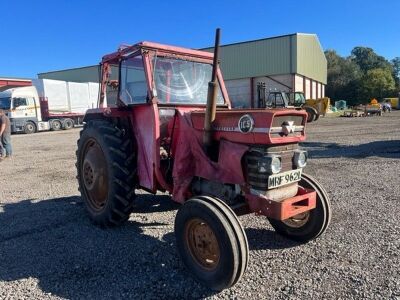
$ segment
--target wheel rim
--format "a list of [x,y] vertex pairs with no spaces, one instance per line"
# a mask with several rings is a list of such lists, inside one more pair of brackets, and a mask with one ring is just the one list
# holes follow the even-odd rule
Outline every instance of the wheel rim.
[[310,212],[308,211],[294,216],[288,219],[281,221],[285,224],[290,227],[295,228],[299,228],[304,226],[309,220],[310,216]]
[[61,127],[61,123],[57,121],[55,122],[53,122],[53,128],[58,129],[62,128]]
[[212,270],[216,268],[219,262],[220,258],[220,250],[217,239],[212,229],[207,223],[200,219],[196,218],[191,220],[186,224],[185,231],[185,241],[189,249],[191,255],[194,259],[199,265],[207,270]]
[[34,131],[33,125],[32,124],[28,124],[26,125],[27,127],[28,132],[30,132]]
[[100,210],[104,207],[107,202],[108,190],[108,175],[106,161],[104,154],[100,146],[95,140],[92,139],[87,142],[85,147],[81,171],[85,193],[87,199],[92,208],[96,210]]

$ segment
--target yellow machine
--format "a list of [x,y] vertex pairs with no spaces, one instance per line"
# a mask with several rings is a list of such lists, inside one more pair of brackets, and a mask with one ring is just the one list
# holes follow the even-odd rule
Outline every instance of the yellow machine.
[[365,106],[365,114],[366,116],[371,115],[377,115],[381,116],[382,114],[382,107],[380,103],[375,99],[372,99],[370,103]]
[[312,108],[316,109],[319,115],[321,115],[325,116],[329,108],[330,104],[330,98],[326,97],[322,98],[314,99],[307,99],[304,106],[312,107]]
[[392,108],[396,109],[400,109],[400,103],[399,98],[385,98],[384,97],[383,102],[390,101]]

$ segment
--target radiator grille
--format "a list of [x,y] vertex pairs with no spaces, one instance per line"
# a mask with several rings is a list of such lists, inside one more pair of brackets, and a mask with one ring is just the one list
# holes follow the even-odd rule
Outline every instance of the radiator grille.
[[260,147],[261,148],[256,147],[252,148],[245,154],[244,159],[245,166],[246,172],[246,177],[248,184],[250,184],[252,188],[259,190],[268,190],[268,182],[269,174],[261,173],[258,172],[258,161],[263,157],[269,154],[275,154],[281,156],[282,168],[281,172],[292,170],[297,168],[293,163],[294,150],[298,149],[298,144],[289,144],[282,146]]

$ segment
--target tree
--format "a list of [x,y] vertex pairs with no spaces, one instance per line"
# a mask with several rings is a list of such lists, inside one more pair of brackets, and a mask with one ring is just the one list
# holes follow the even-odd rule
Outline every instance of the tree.
[[365,74],[368,70],[380,68],[385,69],[383,68],[388,68],[392,71],[392,67],[390,63],[383,57],[376,54],[372,48],[364,47],[355,47],[351,52],[351,60],[355,62]]
[[397,90],[400,92],[400,57],[395,57],[395,58],[391,60],[392,65],[393,69],[393,74],[395,81]]
[[397,57],[390,62],[383,57],[376,54],[372,48],[364,47],[354,47],[349,57],[343,57],[339,55],[333,50],[326,50],[325,55],[327,59],[328,67],[328,80],[326,90],[326,95],[334,100],[345,99],[349,105],[368,102],[373,98],[377,98],[380,100],[384,97],[392,97],[396,92],[400,90],[400,57]]
[[362,79],[362,85],[361,85],[363,89],[362,94],[369,100],[372,98],[380,98],[390,95],[393,91],[395,87],[395,83],[391,73],[389,69],[376,68],[374,69],[368,70]]
[[344,58],[340,56],[333,50],[328,50],[324,52],[327,59],[328,67],[328,83],[326,89],[326,94],[330,97],[337,100],[342,99],[347,99],[349,102],[349,104],[354,104],[355,100],[357,99],[359,82],[362,76],[362,72],[356,63],[348,58]]

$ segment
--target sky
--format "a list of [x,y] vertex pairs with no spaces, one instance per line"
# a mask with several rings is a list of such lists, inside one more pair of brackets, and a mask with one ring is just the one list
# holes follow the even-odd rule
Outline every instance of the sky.
[[192,48],[201,48],[213,45],[215,28],[221,27],[221,44],[226,44],[298,32],[317,34],[324,50],[333,49],[343,56],[348,56],[355,46],[365,46],[373,48],[378,54],[390,59],[400,55],[400,0],[378,1],[374,0],[302,1],[217,1],[184,1],[154,1],[56,0],[51,1],[37,0],[0,0],[1,7],[0,22],[0,76],[30,78],[36,78],[38,73],[69,68],[98,64],[104,54],[113,52],[122,44],[132,44],[144,40]]

